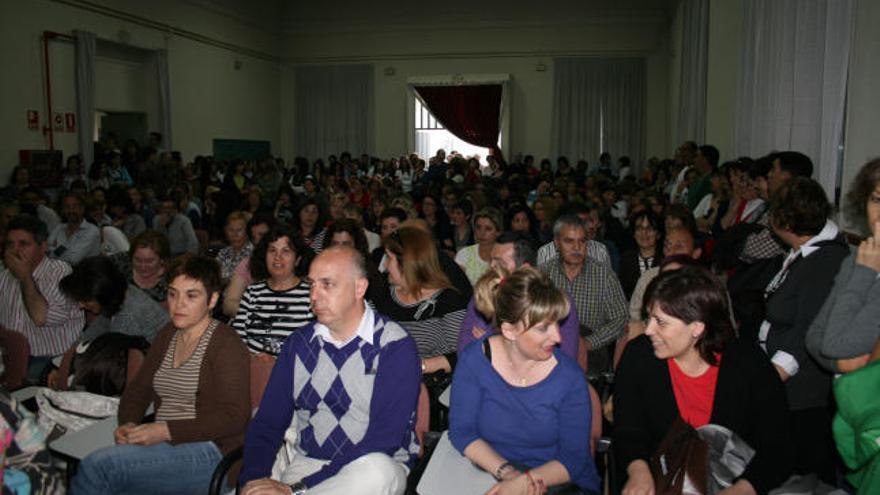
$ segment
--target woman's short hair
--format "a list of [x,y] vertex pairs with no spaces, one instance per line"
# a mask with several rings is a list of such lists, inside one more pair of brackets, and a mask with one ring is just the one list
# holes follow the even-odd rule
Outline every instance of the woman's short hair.
[[293,227],[285,224],[277,224],[270,229],[262,238],[254,249],[250,259],[250,271],[252,278],[256,281],[266,280],[270,276],[266,262],[266,257],[269,244],[286,237],[289,245],[300,259],[298,263],[294,268],[294,274],[301,277],[305,275],[308,271],[310,263],[314,256],[314,252],[306,245],[301,236]]
[[84,259],[73,267],[72,272],[63,278],[59,284],[61,291],[70,298],[78,302],[85,302],[96,301],[101,307],[101,314],[108,317],[115,315],[121,307],[124,301],[128,285],[126,278],[116,267],[109,258],[102,256],[92,256]]
[[569,300],[553,283],[547,275],[532,267],[524,266],[509,274],[503,267],[492,267],[477,281],[474,292],[475,308],[492,322],[494,327],[499,329],[504,322],[515,324],[522,321],[526,328],[545,321],[558,321],[566,317],[570,310]]
[[342,218],[335,221],[328,229],[324,239],[323,249],[327,249],[332,245],[333,237],[336,233],[348,233],[352,238],[354,243],[353,247],[364,256],[369,256],[369,246],[362,226],[358,221],[348,218]]
[[187,253],[174,259],[170,265],[168,272],[167,279],[170,282],[181,276],[196,280],[202,283],[209,298],[212,294],[221,292],[222,287],[222,283],[219,263],[214,259],[206,256]]
[[398,258],[401,273],[407,285],[407,289],[410,293],[417,294],[423,289],[435,289],[452,288],[453,286],[441,267],[435,242],[430,232],[414,226],[405,225],[384,239],[384,247]]
[[822,187],[814,180],[804,177],[794,177],[778,188],[772,195],[770,199],[769,214],[771,221],[776,228],[783,229],[799,236],[815,236],[821,232],[832,212],[832,208]]
[[160,232],[153,230],[146,230],[137,236],[131,241],[129,253],[130,258],[133,257],[137,249],[144,248],[151,248],[159,257],[163,261],[167,260],[171,257],[170,246],[167,236]]
[[504,216],[499,209],[492,207],[484,207],[475,214],[473,218],[473,227],[476,228],[476,222],[481,218],[489,220],[493,224],[496,231],[500,233],[504,231]]
[[866,227],[869,234],[873,226],[867,225],[866,207],[871,196],[880,184],[880,158],[875,158],[864,165],[853,180],[851,187],[846,196],[846,211],[852,218],[856,219]]
[[242,211],[238,210],[229,213],[227,216],[225,225],[228,226],[234,221],[241,221],[247,225],[248,221],[248,215]]
[[702,358],[711,365],[717,365],[716,354],[723,352],[725,346],[736,336],[730,314],[729,299],[723,283],[709,271],[699,267],[686,266],[676,270],[662,272],[650,283],[646,290],[644,307],[649,309],[658,306],[665,313],[686,323],[701,322],[705,325],[705,330],[696,340],[695,345]]

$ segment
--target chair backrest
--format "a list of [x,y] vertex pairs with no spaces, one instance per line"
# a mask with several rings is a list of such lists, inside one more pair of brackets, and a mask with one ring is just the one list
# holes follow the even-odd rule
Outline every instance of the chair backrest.
[[23,386],[27,375],[30,352],[29,344],[27,339],[23,334],[4,328],[0,327],[0,344],[3,348],[3,362],[5,370],[2,382],[4,386],[7,390],[13,390]]
[[208,231],[201,229],[194,229],[195,234],[199,244],[199,253],[202,254],[206,253],[209,245],[210,239]]
[[430,400],[428,390],[425,384],[421,383],[417,406],[416,415],[415,434],[420,445],[420,456],[424,455],[424,438],[430,427]]
[[591,402],[592,416],[592,420],[590,436],[590,441],[591,451],[594,458],[596,453],[597,444],[602,436],[602,422],[603,414],[599,395],[592,385],[588,384],[588,386]]
[[130,384],[133,380],[142,366],[145,360],[145,356],[144,352],[138,349],[129,349],[128,354],[126,373],[126,385]]
[[250,359],[250,376],[251,408],[252,410],[258,407],[275,363],[276,359],[265,354],[251,354]]
[[586,341],[582,338],[578,338],[577,361],[580,366],[584,372],[587,372],[588,366],[588,352],[586,346]]

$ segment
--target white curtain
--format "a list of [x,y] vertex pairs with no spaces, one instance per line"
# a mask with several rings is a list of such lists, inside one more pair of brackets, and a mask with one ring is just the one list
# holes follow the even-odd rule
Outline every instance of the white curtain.
[[76,41],[75,46],[76,108],[78,142],[83,165],[88,169],[94,160],[95,94],[95,72],[96,38],[94,33],[83,31],[74,31]]
[[154,51],[154,59],[157,71],[156,73],[159,92],[159,128],[162,135],[162,143],[164,148],[169,151],[173,150],[173,142],[171,116],[170,85],[170,81],[168,67],[168,57],[167,50],[162,49]]
[[683,27],[680,75],[680,88],[676,144],[686,141],[704,142],[706,119],[706,100],[708,44],[709,0],[685,0],[679,5],[683,10]]
[[554,60],[554,82],[552,135],[553,143],[552,148],[557,155],[566,155],[571,163],[584,159],[594,164],[602,152],[608,152],[614,157],[629,156],[636,165],[644,159],[646,96],[646,78],[644,58],[559,58]]
[[355,155],[372,151],[373,104],[373,64],[356,65],[296,67],[295,72],[295,154],[311,159],[322,158],[345,151]]
[[815,167],[813,177],[822,184],[830,198],[835,198],[839,165],[839,152],[843,131],[847,78],[853,18],[853,0],[743,0],[743,40],[738,83],[735,146],[738,155],[760,156],[774,150],[796,150],[804,153],[813,160]]

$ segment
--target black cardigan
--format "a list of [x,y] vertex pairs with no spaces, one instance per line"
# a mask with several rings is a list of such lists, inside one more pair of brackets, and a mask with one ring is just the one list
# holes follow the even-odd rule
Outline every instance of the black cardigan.
[[[757,451],[741,477],[747,479],[759,494],[767,492],[786,481],[793,468],[795,454],[791,438],[788,407],[782,382],[766,355],[754,342],[733,341],[723,352],[710,422],[729,428]],[[643,334],[627,345],[615,377],[614,410],[614,426],[612,434],[612,445],[620,488],[624,485],[627,477],[626,470],[631,462],[638,459],[648,461],[667,432],[673,420],[679,413],[673,392],[666,360],[656,358],[649,338]]]

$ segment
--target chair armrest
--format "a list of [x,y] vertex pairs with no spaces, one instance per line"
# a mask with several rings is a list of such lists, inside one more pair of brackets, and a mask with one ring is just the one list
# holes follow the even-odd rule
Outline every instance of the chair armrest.
[[[209,487],[209,495],[219,495],[223,493],[223,485],[228,473],[234,464],[243,458],[243,446],[240,446],[225,455],[218,464],[214,471]],[[238,493],[238,489],[236,487],[236,493]]]

